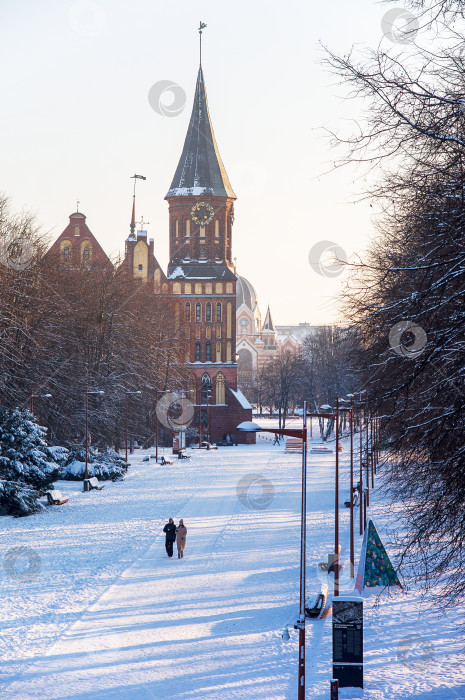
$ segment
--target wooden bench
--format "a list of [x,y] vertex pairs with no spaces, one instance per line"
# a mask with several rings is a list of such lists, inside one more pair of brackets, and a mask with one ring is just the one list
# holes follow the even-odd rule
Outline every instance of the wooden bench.
[[303,441],[299,438],[290,437],[286,439],[285,452],[290,453],[302,453]]
[[58,490],[51,490],[46,493],[47,498],[48,502],[48,505],[61,505],[68,502],[69,498],[63,498],[62,493]]
[[237,446],[237,443],[222,441],[218,441],[216,444],[216,446]]
[[99,482],[97,477],[90,477],[92,478],[85,479],[84,482],[84,491],[98,490],[102,490],[104,487],[104,485],[99,485]]
[[200,444],[199,449],[207,449],[205,450],[217,449],[217,446],[214,445],[209,442],[205,441]]
[[322,584],[319,593],[312,599],[306,601],[305,608],[306,617],[313,618],[320,618],[325,608],[328,594],[328,584]]
[[165,457],[163,454],[160,459],[160,464],[163,465],[170,465],[174,464],[174,460],[168,457]]

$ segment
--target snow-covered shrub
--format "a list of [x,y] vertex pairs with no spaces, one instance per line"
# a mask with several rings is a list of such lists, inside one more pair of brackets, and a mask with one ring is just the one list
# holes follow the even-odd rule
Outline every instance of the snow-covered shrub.
[[0,481],[0,515],[8,515],[16,517],[21,517],[42,511],[44,507],[38,500],[40,493],[36,490],[27,485],[11,481]]
[[29,411],[21,409],[0,409],[0,479],[9,482],[16,482],[29,485],[36,489],[45,489],[59,477],[59,467],[54,458],[54,454],[45,441],[46,429],[33,421]]
[[[102,481],[108,480],[116,481],[124,478],[125,471],[129,465],[125,461],[121,456],[114,452],[96,453],[90,449],[88,451],[88,474],[90,478],[95,476]],[[61,479],[66,480],[74,480],[78,481],[84,479],[85,469],[85,449],[79,449],[70,452],[61,471]]]
[[50,446],[49,449],[52,455],[54,460],[60,467],[65,465],[69,455],[69,451],[67,448],[60,446]]

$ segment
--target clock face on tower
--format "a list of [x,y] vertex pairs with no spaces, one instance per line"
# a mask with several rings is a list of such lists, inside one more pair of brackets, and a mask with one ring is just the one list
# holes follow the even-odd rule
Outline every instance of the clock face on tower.
[[209,224],[213,220],[215,212],[213,208],[210,204],[203,202],[198,202],[192,207],[191,212],[191,217],[192,221],[202,227],[204,227]]

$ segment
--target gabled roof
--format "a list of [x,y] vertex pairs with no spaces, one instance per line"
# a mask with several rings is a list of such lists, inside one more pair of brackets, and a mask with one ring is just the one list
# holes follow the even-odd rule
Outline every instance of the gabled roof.
[[69,223],[62,233],[59,235],[45,255],[45,257],[59,254],[61,241],[66,240],[70,241],[72,251],[69,261],[70,266],[79,264],[81,259],[80,250],[81,246],[86,240],[91,242],[92,246],[92,260],[111,265],[111,261],[87,225],[86,220],[86,216],[81,212],[74,212],[69,217]]
[[264,322],[262,327],[262,331],[270,331],[275,332],[275,330],[273,322],[271,316],[270,307],[268,306]]
[[170,189],[165,198],[177,196],[197,196],[206,195],[236,198],[231,186],[220,156],[216,142],[208,108],[208,103],[202,69],[200,66],[198,74],[193,108],[182,154],[177,167]]

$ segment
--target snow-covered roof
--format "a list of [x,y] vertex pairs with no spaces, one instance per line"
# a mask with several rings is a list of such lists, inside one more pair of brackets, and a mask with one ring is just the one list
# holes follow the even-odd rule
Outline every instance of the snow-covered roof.
[[252,406],[243,394],[239,389],[235,391],[230,386],[230,390],[242,407],[242,408],[247,409],[252,409]]

